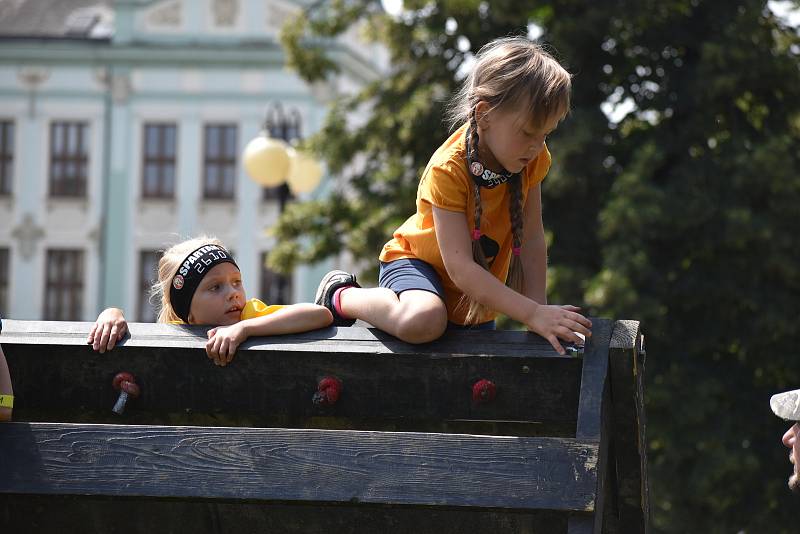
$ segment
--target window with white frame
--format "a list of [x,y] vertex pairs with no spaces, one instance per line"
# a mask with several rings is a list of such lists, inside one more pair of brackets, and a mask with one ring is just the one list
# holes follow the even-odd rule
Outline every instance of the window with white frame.
[[47,250],[46,257],[44,320],[77,321],[81,319],[84,294],[84,253],[80,250],[51,250]]
[[142,198],[163,198],[170,199],[174,197],[175,189],[176,145],[177,128],[175,124],[161,123],[150,123],[143,125],[142,174]]
[[204,135],[203,197],[207,199],[233,199],[235,190],[236,178],[237,140],[237,126],[232,124],[210,124],[205,126]]
[[49,189],[51,197],[85,197],[87,189],[88,165],[88,124],[84,122],[52,122],[50,130],[50,150]]

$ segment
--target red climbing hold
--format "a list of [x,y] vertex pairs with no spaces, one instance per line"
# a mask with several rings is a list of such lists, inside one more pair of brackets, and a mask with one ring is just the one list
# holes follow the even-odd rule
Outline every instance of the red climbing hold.
[[134,375],[128,372],[118,372],[111,383],[115,390],[120,391],[120,394],[112,410],[114,412],[120,415],[124,412],[125,406],[129,398],[137,398],[140,394],[140,387],[136,384]]
[[317,406],[332,406],[338,401],[342,388],[342,383],[338,378],[331,376],[326,376],[319,381],[317,391],[313,397],[313,403]]
[[472,388],[472,400],[477,403],[487,403],[493,401],[496,395],[496,386],[492,381],[485,379],[481,379],[474,384]]

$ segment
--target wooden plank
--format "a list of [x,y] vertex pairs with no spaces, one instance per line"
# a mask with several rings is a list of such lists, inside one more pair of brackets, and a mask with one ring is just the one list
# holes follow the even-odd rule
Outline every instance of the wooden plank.
[[77,497],[0,495],[0,522],[8,532],[31,534],[85,534],[89,532],[117,534],[217,533],[226,532],[295,534],[321,533],[342,534],[460,534],[474,532],[490,532],[496,534],[553,534],[565,532],[566,518],[563,512],[541,510],[528,512],[458,508],[441,508],[406,506],[337,505],[294,505],[290,504],[138,499],[113,499],[82,496]]
[[584,355],[581,382],[576,433],[576,438],[581,439],[600,440],[602,424],[601,412],[608,371],[608,356],[613,322],[606,319],[592,318],[592,335],[587,342]]
[[526,438],[439,434],[198,427],[161,427],[43,423],[11,423],[0,426],[0,438],[4,451],[0,459],[0,493],[17,494],[77,495],[284,502],[407,505],[592,511],[596,481],[597,444],[561,438]]
[[[331,327],[303,333],[279,336],[253,338],[244,343],[242,347],[269,352],[286,350],[287,345],[298,352],[325,352],[337,349],[346,344],[354,352],[363,352],[375,354],[417,354],[421,353],[448,358],[463,354],[473,355],[530,356],[561,358],[543,338],[530,332],[516,331],[449,332],[434,342],[417,345],[405,343],[379,330],[353,327]],[[92,323],[84,322],[6,320],[1,340],[5,343],[22,342],[36,344],[83,345]],[[149,323],[129,323],[130,334],[119,345],[198,348],[204,348],[208,327]]]
[[604,511],[604,498],[609,436],[609,426],[610,394],[608,386],[608,353],[612,330],[612,320],[592,318],[592,335],[587,343],[584,354],[576,432],[576,439],[589,440],[598,444],[599,458],[596,483],[594,490],[595,510],[591,516],[574,516],[569,519],[567,530],[568,534],[601,534]]
[[608,530],[605,520],[609,503],[605,502],[608,495],[609,473],[614,467],[614,460],[610,458],[609,451],[612,440],[611,427],[611,402],[609,382],[606,374],[602,395],[601,410],[601,428],[598,453],[597,476],[596,480],[594,521],[592,527],[592,532],[596,534],[606,534]]
[[613,404],[613,427],[615,458],[618,481],[618,498],[620,530],[627,533],[645,533],[649,531],[649,495],[647,477],[647,462],[645,428],[645,416],[643,398],[643,384],[645,357],[643,345],[643,337],[638,321],[621,320],[615,322],[610,348],[610,379]]
[[[614,437],[611,433],[611,439],[608,440],[608,446],[604,456],[605,466],[603,470],[605,474],[605,479],[602,509],[603,509],[602,528],[600,532],[603,534],[626,534],[620,530],[619,521],[618,494],[618,487],[614,446]],[[611,425],[611,421],[609,421],[609,426]],[[611,412],[610,408],[607,412]]]
[[[580,359],[542,355],[529,344],[530,337],[519,332],[488,332],[482,336],[484,345],[446,341],[433,353],[431,347],[402,344],[402,352],[391,352],[375,333],[352,327],[349,337],[361,337],[363,341],[327,339],[312,341],[290,336],[254,339],[226,368],[216,367],[207,359],[201,334],[170,325],[133,324],[131,337],[122,345],[105,354],[94,353],[84,342],[89,323],[7,321],[1,338],[15,381],[16,419],[33,421],[118,422],[110,411],[117,396],[110,386],[113,375],[122,370],[136,374],[143,395],[129,404],[124,420],[131,423],[269,426],[306,426],[312,417],[346,418],[358,429],[365,420],[400,421],[479,421],[538,422],[548,424],[575,423],[581,366]],[[323,411],[311,402],[319,379],[332,373],[344,382],[343,394],[336,405]],[[495,400],[487,404],[475,404],[471,397],[471,386],[482,377],[494,381],[499,391]],[[500,355],[491,353],[488,347],[496,340]],[[343,329],[328,329],[334,337]]]

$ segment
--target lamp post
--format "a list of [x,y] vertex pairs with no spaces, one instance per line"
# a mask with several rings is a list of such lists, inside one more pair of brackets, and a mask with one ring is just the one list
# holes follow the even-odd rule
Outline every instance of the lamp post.
[[[294,148],[291,144],[300,139],[300,116],[296,109],[286,114],[280,102],[268,107],[261,132],[246,145],[242,158],[244,168],[248,176],[255,182],[264,187],[277,189],[277,196],[279,203],[279,212],[283,213],[290,196],[313,191],[319,185],[322,174],[322,167],[315,159],[306,153]],[[285,276],[275,276],[278,295],[284,296],[286,281]]]
[[300,139],[300,114],[295,110],[285,113],[280,103],[275,103],[267,109],[265,120],[262,131],[248,143],[244,150],[243,163],[246,172],[253,181],[265,187],[280,187],[279,193],[280,211],[282,212],[290,194],[299,194],[313,191],[319,185],[322,174],[322,167],[315,159],[305,152],[296,149],[290,145]]

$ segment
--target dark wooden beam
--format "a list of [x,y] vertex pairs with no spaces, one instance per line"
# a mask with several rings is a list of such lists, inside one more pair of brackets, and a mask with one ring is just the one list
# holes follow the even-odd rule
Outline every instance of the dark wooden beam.
[[541,510],[525,512],[493,509],[363,505],[316,505],[211,501],[158,500],[141,498],[111,499],[104,497],[76,496],[0,495],[0,522],[8,532],[31,534],[84,534],[91,532],[110,534],[190,533],[197,534],[233,532],[295,534],[321,533],[342,534],[456,534],[490,532],[494,534],[555,534],[565,532],[566,517],[563,512]]
[[[560,357],[541,337],[525,332],[457,332],[425,345],[410,345],[372,328],[329,328],[301,334],[247,340],[230,366],[218,369],[205,357],[205,327],[131,323],[129,336],[112,352],[99,355],[84,343],[91,323],[6,321],[0,337],[15,381],[15,419],[29,422],[0,425],[0,524],[12,525],[23,510],[48,509],[48,515],[33,510],[37,533],[62,525],[61,532],[78,532],[84,524],[105,532],[117,532],[112,518],[154,514],[174,531],[200,520],[194,531],[230,529],[293,532],[313,531],[451,533],[481,530],[504,532],[567,532],[571,534],[647,533],[649,518],[642,395],[644,356],[638,322],[594,319],[593,335],[581,357]],[[110,381],[119,370],[136,374],[143,393],[119,417],[110,412],[116,398]],[[345,387],[336,405],[322,408],[311,403],[319,379],[329,374],[341,379]],[[471,386],[483,377],[497,385],[497,397],[490,404],[472,401]]]
[[[508,422],[509,428],[496,433],[567,435],[575,423],[581,367],[580,358],[560,357],[535,334],[507,331],[451,334],[436,342],[418,346],[402,343],[379,331],[360,328],[332,328],[296,335],[249,339],[229,366],[219,369],[205,356],[205,328],[132,323],[129,336],[115,349],[104,354],[95,353],[84,342],[90,323],[7,321],[0,337],[15,381],[16,419],[32,421],[112,422],[246,426],[316,426],[316,418],[338,419],[340,428],[368,428],[376,421],[406,429],[428,430],[434,421],[475,433],[480,430],[468,427],[490,422],[498,428]],[[116,398],[110,382],[118,371],[131,371],[139,380],[142,396],[128,406],[124,420],[115,417],[110,410]],[[323,410],[311,403],[319,379],[326,375],[335,375],[345,384],[338,404]],[[495,382],[498,396],[492,403],[480,404],[472,401],[471,386],[483,377]]]
[[610,367],[609,374],[612,398],[610,405],[613,411],[611,432],[614,438],[614,460],[617,472],[620,532],[649,533],[650,513],[647,473],[647,463],[643,382],[645,365],[644,338],[638,321],[620,320],[615,323],[609,351]]
[[316,503],[411,505],[539,510],[593,510],[597,448],[595,443],[556,438],[523,438],[445,434],[235,428],[84,425],[53,423],[11,423],[0,426],[0,443],[4,443],[0,461],[0,494],[76,495]]
[[605,488],[608,465],[606,456],[609,445],[609,408],[610,396],[607,377],[608,373],[608,353],[613,324],[610,320],[593,319],[592,335],[587,342],[584,353],[576,434],[576,439],[587,440],[597,444],[600,454],[596,472],[595,503],[595,512],[590,516],[576,516],[569,519],[567,534],[601,534],[603,526]]

